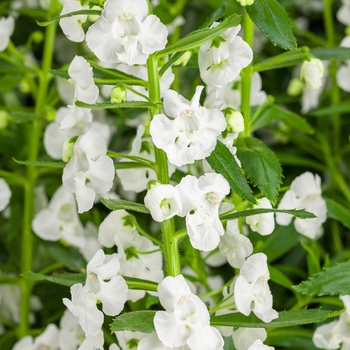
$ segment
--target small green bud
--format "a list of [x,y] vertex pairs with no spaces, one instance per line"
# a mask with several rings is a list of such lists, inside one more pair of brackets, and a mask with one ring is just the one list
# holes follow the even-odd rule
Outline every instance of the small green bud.
[[63,145],[62,154],[62,160],[65,162],[67,162],[73,157],[74,153],[74,145],[78,138],[78,136],[77,136],[65,141]]
[[10,117],[8,112],[3,110],[0,110],[0,129],[5,129],[8,125],[9,117]]
[[114,103],[118,104],[122,103],[126,101],[126,89],[124,85],[120,84],[118,84],[112,89],[111,94],[111,102]]
[[298,78],[292,78],[290,82],[287,89],[287,94],[290,96],[297,96],[301,94],[302,92],[303,86],[303,82]]
[[192,55],[192,53],[191,51],[187,51],[177,59],[174,63],[175,66],[186,66]]
[[53,107],[49,106],[45,106],[44,113],[45,111],[45,117],[44,115],[45,120],[50,121],[56,120],[55,119],[56,115],[56,111]]
[[162,184],[157,180],[150,180],[147,185],[147,189],[149,190],[154,187],[160,184]]
[[345,29],[345,34],[346,36],[350,36],[350,26],[347,26]]
[[29,84],[27,80],[26,79],[25,77],[24,79],[22,79],[19,85],[19,88],[21,92],[25,94],[30,93],[31,89]]
[[162,67],[167,61],[167,57],[165,56],[161,57],[158,61],[158,67]]
[[224,109],[223,112],[225,116],[227,124],[227,131],[230,133],[238,133],[244,131],[244,119],[241,113],[240,112],[228,107],[229,108]]
[[238,4],[239,2],[241,6],[249,6],[253,4],[254,2],[254,0],[237,0]]
[[39,44],[44,40],[44,34],[40,31],[37,30],[32,33],[32,39],[34,43]]

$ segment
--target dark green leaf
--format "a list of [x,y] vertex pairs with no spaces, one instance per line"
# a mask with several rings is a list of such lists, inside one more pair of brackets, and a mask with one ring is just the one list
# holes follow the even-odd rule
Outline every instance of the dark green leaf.
[[13,159],[14,161],[19,164],[31,166],[42,167],[55,168],[59,168],[61,169],[65,167],[66,163],[62,162],[53,162],[35,161],[24,161],[16,160],[14,157]]
[[246,6],[249,15],[253,21],[265,34],[274,45],[277,45],[286,50],[293,50],[297,48],[297,43],[292,31],[292,27],[287,13],[280,3],[276,0],[255,0],[251,6]]
[[256,203],[253,193],[248,184],[247,181],[233,156],[226,146],[219,141],[217,141],[216,147],[209,157],[206,158],[206,159],[214,171],[218,173],[222,174],[229,183],[232,190],[238,195],[242,198],[254,204]]
[[276,152],[276,154],[281,163],[281,164],[290,165],[300,166],[308,168],[308,170],[311,168],[323,172],[327,171],[327,169],[325,165],[312,159],[301,155],[284,152],[280,151],[282,152]]
[[316,110],[308,112],[308,115],[319,117],[328,116],[338,113],[342,114],[345,113],[349,113],[350,111],[350,102],[344,102],[342,103],[329,105],[329,106],[319,108]]
[[343,224],[346,227],[350,229],[350,210],[347,208],[338,203],[333,200],[326,198],[325,197],[327,208],[327,217],[337,220]]
[[320,47],[316,48],[310,49],[310,53],[321,60],[333,60],[331,59],[338,60],[349,60],[350,58],[350,48],[348,47]]
[[52,18],[48,21],[44,21],[42,22],[37,21],[37,24],[42,27],[48,26],[50,24],[54,22],[56,22],[63,18],[65,18],[78,15],[100,15],[102,11],[98,10],[91,10],[85,9],[87,10],[81,10],[72,12],[64,15],[58,16]]
[[303,118],[297,114],[290,111],[282,107],[276,105],[272,105],[267,107],[259,117],[251,126],[251,133],[261,128],[271,124],[276,121],[283,121],[287,125],[291,127],[299,130],[308,134],[313,134],[314,130],[308,122]]
[[85,108],[96,109],[105,109],[126,108],[142,108],[140,109],[146,108],[150,109],[155,107],[154,103],[139,101],[135,101],[120,103],[116,103],[108,102],[92,104],[88,104],[81,101],[76,101],[75,104],[76,106]]
[[15,121],[15,122],[19,124],[25,122],[31,121],[36,119],[40,119],[41,117],[38,115],[34,113],[17,111],[15,112],[11,112],[10,115],[11,119]]
[[268,328],[287,327],[321,322],[329,318],[338,316],[345,310],[335,311],[330,311],[319,309],[304,309],[300,310],[283,311],[279,313],[279,317],[269,323],[266,323],[256,317],[253,313],[248,316],[238,313],[216,316],[212,317],[210,322],[212,326],[242,327],[251,328]]
[[276,267],[269,265],[270,279],[271,281],[284,287],[288,289],[292,290],[292,288],[293,282],[279,270]]
[[135,211],[137,212],[149,214],[150,212],[146,206],[142,204],[118,199],[106,199],[102,198],[101,201],[108,209],[113,210],[122,210],[120,209]]
[[23,77],[23,75],[21,74],[11,73],[13,74],[5,74],[1,76],[0,81],[0,92],[8,91],[14,89],[21,81]]
[[67,70],[61,70],[51,69],[50,72],[54,75],[62,78],[68,80],[70,78]]
[[229,28],[236,26],[240,23],[240,16],[235,14],[224,19],[217,27],[209,29],[208,28],[196,30],[197,31],[192,32],[175,43],[168,46],[164,49],[160,51],[156,54],[156,57],[161,57],[165,55],[171,54],[182,51],[190,50],[194,48],[198,47],[220,35]]
[[275,204],[282,179],[282,170],[278,159],[271,149],[265,145],[262,141],[252,137],[247,137],[243,138],[238,138],[235,143],[237,147],[237,155],[239,160],[241,161],[242,167],[246,175],[253,185],[258,187],[262,194],[267,197],[272,204]]
[[129,289],[137,290],[141,290],[152,291],[157,292],[158,285],[156,282],[140,279],[132,277],[124,276],[123,277],[127,284]]
[[29,279],[37,281],[49,281],[58,284],[70,287],[73,285],[77,283],[85,284],[86,278],[86,274],[80,273],[72,273],[54,274],[49,276],[31,272],[28,272],[21,275]]
[[125,313],[115,318],[110,326],[112,332],[127,330],[132,331],[138,331],[144,333],[152,333],[154,330],[154,326],[153,321],[156,311],[135,311],[133,312]]
[[221,19],[225,14],[226,10],[226,6],[224,5],[223,5],[213,12],[205,21],[201,27],[202,28],[209,28],[213,22],[215,22]]
[[325,269],[318,273],[314,275],[306,281],[304,281],[299,285],[293,287],[299,292],[310,296],[337,295],[346,295],[350,294],[350,260]]
[[301,219],[306,219],[315,218],[316,216],[312,213],[306,211],[302,209],[292,209],[286,210],[270,208],[258,208],[256,209],[252,209],[244,210],[237,212],[225,215],[220,215],[220,219],[223,220],[233,220],[242,217],[247,217],[249,216],[261,214],[273,212],[274,213],[280,213],[289,214]]

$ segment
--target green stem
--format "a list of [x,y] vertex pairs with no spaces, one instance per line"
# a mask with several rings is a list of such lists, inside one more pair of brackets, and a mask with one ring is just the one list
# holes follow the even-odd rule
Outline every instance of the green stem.
[[[31,224],[33,217],[34,195],[34,190],[37,176],[37,172],[36,168],[32,166],[27,166],[26,178],[28,182],[24,189],[24,204],[23,223],[22,244],[21,248],[22,252],[21,267],[21,272],[24,273],[32,270],[33,252],[33,235],[31,229]],[[42,69],[39,75],[39,86],[36,98],[35,114],[43,116],[45,106],[48,86],[50,78],[50,71],[53,55],[53,49],[56,30],[56,23],[47,26],[45,38]],[[22,337],[28,334],[29,328],[30,299],[33,282],[23,278],[21,297],[21,308],[20,317],[19,336]],[[42,133],[42,120],[37,119],[33,121],[28,142],[29,146],[28,155],[28,160],[37,160],[40,145],[40,141]],[[55,8],[56,2],[55,0],[51,2],[51,9]]]
[[[178,242],[175,236],[175,231],[174,218],[163,221],[161,225],[164,247],[164,251],[168,275],[173,276],[180,274],[180,266],[178,250]],[[151,117],[152,118],[157,114],[161,113],[161,102],[159,78],[158,67],[157,61],[153,55],[150,55],[147,62],[149,85],[149,96],[152,102],[155,104],[155,108],[150,109]],[[155,147],[156,169],[157,177],[160,182],[164,184],[169,184],[170,180],[169,178],[168,163],[166,153],[162,150]]]
[[[245,68],[241,71],[242,79],[241,102],[241,111],[243,115],[244,119],[244,123],[245,129],[242,136],[250,136],[250,100],[251,80],[253,72],[252,64],[250,64]],[[244,7],[243,23],[244,29],[244,40],[252,47],[253,43],[254,31],[254,25],[247,12]]]

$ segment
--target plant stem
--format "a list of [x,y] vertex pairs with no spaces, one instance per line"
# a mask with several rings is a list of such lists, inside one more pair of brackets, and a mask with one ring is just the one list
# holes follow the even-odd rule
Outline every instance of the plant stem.
[[[251,83],[251,79],[253,72],[253,68],[251,63],[245,68],[241,71],[242,79],[241,102],[241,111],[243,115],[244,119],[244,123],[245,129],[242,136],[250,136],[250,97]],[[244,7],[243,23],[244,29],[244,39],[251,48],[253,44],[254,30],[254,25],[247,12]]]
[[[175,231],[174,218],[162,222],[161,226],[163,238],[165,259],[167,268],[167,274],[171,276],[177,276],[180,272],[180,266],[178,250],[178,242],[175,236]],[[150,55],[147,62],[149,85],[149,95],[150,99],[156,106],[150,110],[152,119],[155,115],[161,113],[161,105],[160,89],[158,67],[157,61],[153,55]],[[168,163],[166,153],[162,150],[155,147],[156,169],[157,177],[160,182],[164,184],[169,184],[169,178]]]

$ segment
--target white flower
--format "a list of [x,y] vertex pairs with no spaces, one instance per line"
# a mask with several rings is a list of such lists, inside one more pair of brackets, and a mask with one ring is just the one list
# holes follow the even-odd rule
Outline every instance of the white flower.
[[210,319],[208,311],[204,303],[195,295],[191,291],[182,275],[175,277],[168,276],[158,286],[159,299],[166,311],[157,311],[154,320],[155,329],[159,338],[165,346],[172,347],[179,347],[187,344],[192,350],[221,350],[223,347],[223,340],[218,330],[210,325]]
[[[87,15],[76,15],[74,16],[68,17],[60,19],[59,23],[62,30],[68,39],[74,42],[81,42],[84,40],[85,36],[84,30],[82,28],[82,24],[87,20]],[[80,1],[76,0],[64,0],[64,6],[60,14],[61,16],[65,14],[77,11],[86,9],[87,8],[81,5]]]
[[[198,60],[201,79],[207,84],[219,87],[231,82],[236,78],[242,69],[249,65],[253,57],[253,53],[250,47],[242,38],[237,35],[241,28],[239,24],[238,26],[229,29],[213,40],[201,46],[198,55]],[[214,22],[210,28],[216,27],[220,23]]]
[[78,107],[74,105],[68,105],[66,109],[65,110],[66,114],[60,125],[60,129],[68,129],[74,127],[78,123],[91,123],[92,121],[91,109],[81,108]]
[[4,51],[7,47],[9,43],[11,35],[12,35],[15,27],[15,21],[13,17],[9,16],[8,18],[2,17],[0,19],[0,52]]
[[234,344],[234,345],[237,350],[248,350],[255,341],[259,339],[261,342],[265,341],[267,337],[267,333],[265,329],[263,328],[238,328],[236,331],[235,329],[232,336]]
[[228,182],[221,174],[211,173],[207,173],[198,179],[194,176],[189,175],[183,178],[176,188],[179,192],[183,207],[180,216],[186,216],[186,225],[192,246],[197,249],[208,251],[215,249],[219,245],[220,238],[224,233],[223,227],[219,219],[219,206],[224,197],[228,194],[230,190]]
[[56,241],[63,239],[68,243],[76,247],[82,248],[85,244],[84,230],[78,216],[75,199],[73,193],[69,191],[62,186],[60,186],[53,195],[48,208],[40,211],[34,218],[32,222],[33,230],[41,239],[52,241]]
[[151,187],[148,191],[144,199],[144,202],[147,208],[150,210],[152,218],[156,221],[159,222],[169,219],[179,214],[182,210],[182,205],[180,196],[176,188],[169,184],[156,184]]
[[81,56],[75,56],[70,65],[68,69],[68,73],[70,77],[69,82],[74,85],[75,88],[74,99],[87,103],[91,104],[95,103],[99,95],[99,89],[95,84],[93,78],[92,68],[88,62]]
[[258,253],[249,257],[243,265],[238,276],[232,285],[234,289],[234,298],[237,309],[243,314],[247,316],[252,312],[261,320],[267,323],[278,317],[278,313],[272,308],[272,295],[267,282],[270,277],[267,265],[267,259],[266,255],[262,253]]
[[339,9],[336,14],[338,21],[346,26],[350,26],[350,1],[348,0],[342,0],[342,5]]
[[266,345],[262,343],[263,342],[259,339],[255,341],[248,349],[249,350],[274,350],[274,348]]
[[8,205],[10,201],[10,199],[12,195],[10,188],[6,182],[3,178],[0,178],[0,212],[4,210]]
[[63,170],[63,186],[75,193],[78,205],[78,212],[81,213],[92,208],[96,193],[101,193],[108,192],[111,188],[113,184],[114,174],[114,167],[113,160],[105,155],[107,151],[106,143],[103,137],[98,133],[91,129],[84,135],[79,137],[74,146],[74,155]]
[[[338,86],[343,90],[347,92],[350,92],[350,82],[349,84],[350,76],[350,63],[349,61],[345,61],[338,69],[336,76]],[[341,41],[340,46],[343,47],[350,47],[350,36],[347,36]],[[350,14],[350,1],[349,3],[349,16]]]
[[[262,214],[258,214],[246,217],[246,221],[252,230],[253,231],[257,232],[262,235],[268,235],[272,233],[274,229],[275,225],[274,218],[274,213],[266,213]],[[262,197],[264,198],[259,199],[257,205],[254,205],[254,209],[263,208],[267,209],[271,209],[272,207],[271,203],[269,201],[266,197]]]
[[92,258],[99,249],[101,249],[101,245],[98,241],[98,234],[97,227],[92,223],[87,221],[84,232],[85,243],[83,247],[79,249],[80,253],[83,255],[87,262],[88,261],[92,259]]
[[301,66],[300,79],[305,82],[307,88],[311,90],[315,90],[319,89],[322,85],[322,80],[324,73],[324,66],[321,60],[320,60],[316,58],[313,58],[309,61],[305,60]]
[[89,29],[86,35],[86,40],[89,47],[101,61],[113,63],[121,62],[129,65],[138,64],[145,64],[149,55],[164,48],[167,41],[167,31],[165,25],[161,23],[158,17],[154,15],[148,15],[148,6],[146,0],[107,0],[104,5],[104,9],[101,16]]
[[130,331],[126,330],[124,331],[118,331],[114,333],[117,338],[119,346],[117,349],[125,350],[138,349],[138,345],[141,339],[148,335],[145,333]]
[[59,345],[60,349],[71,350],[76,350],[78,346],[82,343],[82,339],[84,339],[85,335],[80,325],[77,318],[73,316],[73,315],[68,309],[64,312],[60,322],[60,328]]
[[215,148],[218,136],[226,129],[226,121],[222,112],[217,109],[208,109],[200,105],[199,101],[203,86],[197,86],[196,92],[191,101],[189,101],[173,90],[168,90],[164,95],[164,109],[169,118],[163,114],[155,115],[150,125],[150,131],[154,144],[159,148],[163,149],[167,154],[169,162],[179,167],[186,164],[192,164],[194,161],[206,158]]
[[155,331],[152,333],[147,335],[141,339],[138,345],[137,350],[151,350],[149,349],[156,350],[191,350],[188,346],[187,344],[179,347],[169,347],[164,345],[159,339]]
[[[321,186],[321,179],[316,173],[315,177],[311,172],[305,172],[305,173],[295,178],[292,182],[289,190],[284,195],[277,209],[304,209],[314,214],[318,217],[311,219],[300,219],[296,218],[294,222],[295,229],[301,234],[313,239],[318,238],[321,232],[322,224],[326,221],[327,211],[325,200],[321,197],[322,193]],[[276,222],[280,225],[286,226],[289,225],[293,217],[292,215],[280,213],[276,213]]]

